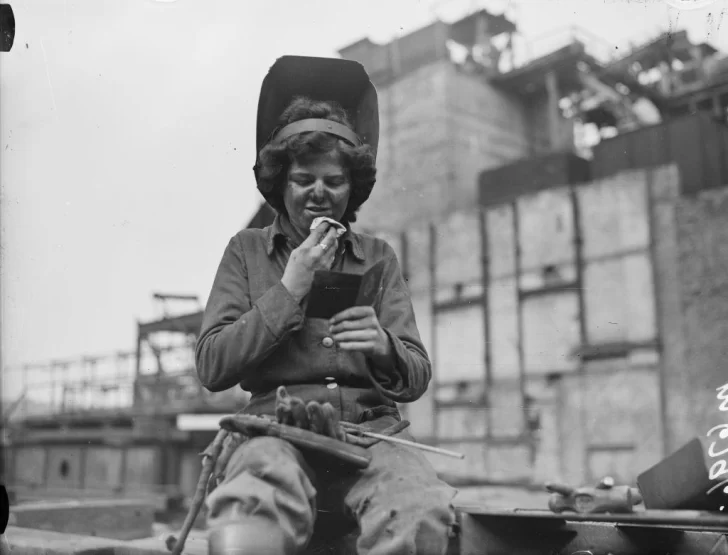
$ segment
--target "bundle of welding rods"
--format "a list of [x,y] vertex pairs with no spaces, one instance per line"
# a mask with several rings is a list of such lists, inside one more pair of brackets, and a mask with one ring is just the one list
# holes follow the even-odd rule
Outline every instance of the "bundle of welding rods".
[[368,431],[357,425],[346,422],[340,422],[339,424],[342,428],[346,432],[384,441],[395,443],[442,455],[460,459],[464,459],[464,454],[459,453],[423,444],[373,432]]

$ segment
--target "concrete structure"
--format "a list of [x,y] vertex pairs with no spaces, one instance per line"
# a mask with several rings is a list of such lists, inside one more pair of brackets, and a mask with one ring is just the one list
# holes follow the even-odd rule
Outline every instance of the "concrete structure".
[[[690,45],[684,33],[678,33],[669,54],[661,37],[628,56],[642,63],[642,74],[623,62],[600,64],[577,42],[524,66],[501,71],[498,65],[458,63],[445,53],[466,26],[493,31],[470,35],[465,45],[469,50],[515,31],[500,18],[480,11],[450,26],[440,22],[383,46],[363,40],[341,50],[341,55],[362,62],[380,91],[381,133],[377,186],[358,218],[359,229],[384,237],[396,248],[413,296],[418,324],[434,364],[433,386],[422,400],[404,407],[417,438],[468,454],[461,463],[433,456],[432,462],[453,479],[532,483],[558,478],[584,483],[608,474],[631,483],[639,473],[696,435],[702,437],[722,419],[716,389],[727,382],[728,296],[725,289],[728,254],[721,242],[727,229],[728,143],[728,82],[713,48]],[[575,125],[570,117],[623,133],[589,151],[590,161],[575,157]],[[650,102],[668,124],[646,127],[648,117],[633,108],[639,99]],[[685,76],[712,55],[702,88]],[[662,67],[663,81],[645,81],[643,73]],[[665,69],[663,58],[672,56],[684,65],[678,70]],[[701,107],[707,112],[674,120]],[[569,117],[563,108],[565,99],[573,108]]]
[[404,408],[417,438],[468,454],[461,464],[438,456],[431,459],[442,472],[460,478],[541,483],[557,477],[578,482],[595,480],[606,474],[632,483],[638,474],[695,436],[704,437],[711,427],[723,422],[716,389],[728,381],[725,353],[728,336],[725,235],[728,225],[728,187],[707,191],[692,198],[680,195],[678,168],[674,166],[635,170],[585,184],[552,188],[487,208],[454,212],[442,219],[410,226],[401,235],[384,235],[397,249],[413,296],[419,327],[434,364],[434,383],[425,398]]

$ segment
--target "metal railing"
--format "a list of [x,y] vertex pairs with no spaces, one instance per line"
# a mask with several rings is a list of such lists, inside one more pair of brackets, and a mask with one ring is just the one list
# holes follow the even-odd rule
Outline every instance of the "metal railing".
[[587,30],[577,26],[569,26],[529,39],[518,41],[514,44],[515,60],[514,69],[524,66],[539,58],[575,43],[581,44],[587,54],[602,64],[608,64],[624,56],[626,52],[617,48],[616,45],[597,35]]
[[[138,376],[135,352],[123,352],[99,356],[87,356],[74,359],[14,367],[6,367],[2,369],[3,421],[18,422],[29,418],[68,415],[101,411],[124,411],[142,407],[148,412],[152,409],[164,412],[210,406],[235,407],[247,400],[246,394],[238,389],[220,393],[211,393],[202,386],[195,371],[194,353],[188,344],[169,346],[153,350],[145,345],[142,349]],[[164,371],[159,372],[160,364]]]

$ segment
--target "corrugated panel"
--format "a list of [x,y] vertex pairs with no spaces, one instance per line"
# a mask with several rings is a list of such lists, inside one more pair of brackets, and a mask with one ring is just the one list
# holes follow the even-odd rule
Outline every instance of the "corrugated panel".
[[706,146],[704,153],[703,164],[706,174],[706,181],[703,188],[707,189],[725,186],[728,182],[728,125],[720,125],[707,118],[701,119],[702,139]]
[[664,127],[657,126],[648,128],[631,133],[628,137],[628,148],[630,155],[630,164],[625,169],[630,168],[653,167],[670,163],[670,143],[668,133],[665,132]]
[[630,159],[630,153],[628,144],[624,137],[617,137],[617,138],[600,142],[594,149],[594,158],[592,162],[592,169],[593,175],[597,178],[612,175],[616,173],[632,167]]
[[519,375],[517,300],[516,282],[514,278],[492,281],[489,290],[489,316],[491,360],[491,373],[494,379],[516,379]]
[[436,245],[436,280],[438,286],[476,282],[482,280],[481,243],[479,220],[479,214],[475,212],[456,212],[450,216],[436,227],[437,238]]
[[648,341],[656,338],[656,321],[652,263],[648,253],[640,253],[615,259],[586,263],[584,274],[584,291],[586,323],[588,342],[594,344],[622,341]]
[[436,315],[436,357],[435,372],[438,382],[452,382],[460,380],[477,380],[485,378],[484,357],[485,348],[484,339],[484,319],[482,306],[470,306],[441,312]]
[[122,461],[123,453],[121,449],[112,447],[90,447],[86,447],[84,471],[85,476],[84,487],[90,489],[114,489],[122,484]]
[[[542,155],[529,157],[492,169],[487,169],[481,172],[478,181],[480,205],[490,206],[512,201],[522,196],[557,187],[576,184],[588,181],[590,174],[589,162],[571,153],[549,153]],[[515,153],[510,158],[527,155],[525,147],[521,152]],[[530,135],[530,131],[524,130],[522,136]],[[537,144],[538,136],[531,139]],[[492,141],[497,142],[498,138],[493,136]],[[493,117],[499,117],[495,113]]]
[[593,173],[594,177],[603,177],[615,174],[625,170],[641,168],[649,168],[674,162],[678,167],[681,175],[682,193],[693,194],[701,190],[724,186],[728,181],[728,165],[725,161],[728,157],[728,127],[713,120],[709,112],[701,111],[694,114],[669,120],[663,123],[603,141],[594,148]]
[[694,193],[704,188],[708,181],[707,169],[704,165],[704,151],[706,145],[701,144],[700,120],[696,118],[681,118],[673,122],[667,127],[672,157],[680,168],[682,188],[683,193]]
[[518,209],[519,244],[521,249],[521,270],[541,270],[544,266],[575,261],[574,244],[574,227],[573,210],[569,190],[563,188],[558,190],[542,191],[536,195],[520,198],[517,203]]
[[485,437],[486,433],[487,413],[487,409],[483,408],[453,407],[442,407],[438,409],[437,417],[438,421],[437,427],[438,433],[438,437],[453,439]]
[[486,213],[486,217],[489,265],[489,279],[493,280],[501,277],[512,276],[516,273],[516,252],[513,217],[513,210],[511,205],[506,205],[495,208],[489,208]]
[[523,315],[525,373],[537,373],[576,370],[578,361],[570,355],[579,345],[579,312],[577,295],[572,292],[563,292],[524,299],[522,307]]
[[597,257],[610,255],[632,249],[648,248],[650,240],[649,223],[649,211],[646,188],[646,177],[643,171],[622,174],[617,177],[603,180],[578,189],[577,196],[579,204],[583,245],[583,257],[587,261]]

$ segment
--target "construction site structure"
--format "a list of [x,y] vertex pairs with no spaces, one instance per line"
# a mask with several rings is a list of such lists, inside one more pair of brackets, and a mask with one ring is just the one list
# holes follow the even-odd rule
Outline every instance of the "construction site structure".
[[[433,384],[423,399],[402,408],[418,440],[467,453],[463,463],[434,457],[436,468],[454,483],[478,482],[540,488],[545,480],[558,476],[575,484],[608,474],[625,483],[693,435],[704,435],[720,415],[715,391],[728,377],[723,350],[728,341],[728,251],[728,136],[728,59],[707,44],[692,44],[684,31],[658,37],[622,57],[595,53],[594,38],[570,29],[563,45],[535,59],[518,60],[513,48],[516,25],[504,16],[480,10],[452,23],[440,21],[383,45],[364,39],[341,49],[340,56],[362,62],[379,91],[380,129],[377,184],[354,227],[387,238],[396,250],[412,294],[419,329],[433,361]],[[211,394],[199,385],[192,355],[202,313],[198,310],[139,324],[137,351],[109,357],[23,369],[25,397],[15,405],[7,435],[6,484],[19,498],[80,495],[128,495],[155,491],[162,504],[171,496],[190,497],[200,469],[199,450],[211,440],[218,415],[239,410],[247,399],[241,390]],[[275,214],[263,204],[248,226],[265,227]],[[101,370],[102,363],[119,371]]]

